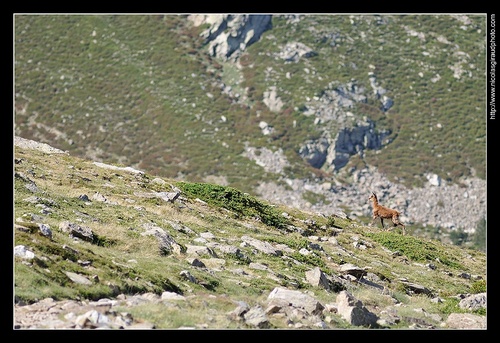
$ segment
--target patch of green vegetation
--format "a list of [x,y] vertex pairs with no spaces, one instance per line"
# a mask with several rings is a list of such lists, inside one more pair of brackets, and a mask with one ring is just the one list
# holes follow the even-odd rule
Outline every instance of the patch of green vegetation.
[[398,251],[409,259],[418,262],[434,262],[438,261],[444,265],[457,269],[463,268],[463,266],[457,258],[449,255],[448,250],[444,249],[440,243],[427,240],[407,235],[405,236],[388,232],[381,232],[379,233],[366,233],[366,235],[390,250],[394,251]]
[[486,316],[487,312],[487,309],[485,308],[480,308],[474,311],[472,312],[477,315]]
[[103,247],[111,247],[117,244],[117,241],[114,239],[107,238],[102,236],[100,236],[94,233],[93,235],[93,239],[92,243]]
[[284,237],[279,236],[277,237],[270,237],[266,238],[267,241],[272,242],[279,244],[283,244],[293,249],[298,250],[305,248],[307,248],[310,244],[309,240],[305,238],[298,235],[288,235]]
[[341,218],[334,215],[331,215],[327,217],[326,225],[329,227],[340,228],[338,229],[343,229],[353,222],[350,219],[346,218]]
[[276,228],[283,228],[289,223],[275,207],[264,203],[256,198],[231,187],[227,187],[208,183],[199,183],[177,182],[176,186],[189,196],[194,198],[196,197],[212,205],[221,207],[235,212],[241,216],[250,218],[257,217],[265,224]]
[[52,297],[56,299],[75,299],[79,294],[73,289],[69,287],[65,287],[53,280],[50,274],[39,269],[16,262],[14,271],[15,275],[14,282],[14,286],[16,290],[15,298],[24,301],[22,302],[30,303],[48,297]]
[[308,265],[304,267],[310,269],[313,267],[318,267],[323,270],[327,270],[328,269],[326,265],[322,259],[316,255],[311,253],[312,254],[305,255],[298,252],[294,252],[290,254],[290,257],[306,265]]
[[[56,242],[45,238],[44,243],[37,246],[37,248],[41,253],[49,255],[54,256],[61,261],[68,260],[73,262],[77,261],[79,257],[74,251],[70,249],[66,249]],[[27,234],[23,232],[16,232],[15,239],[16,245],[21,245],[30,246],[31,244],[32,236]]]
[[480,293],[486,292],[486,281],[484,280],[477,280],[479,281],[475,281],[471,286],[471,293],[475,294]]
[[392,293],[392,297],[402,304],[407,304],[410,302],[410,298],[407,294],[405,289],[403,288],[398,288],[393,292]]
[[446,298],[442,304],[440,304],[440,311],[445,314],[458,313],[464,313],[468,312],[468,311],[459,307],[459,299],[453,298]]

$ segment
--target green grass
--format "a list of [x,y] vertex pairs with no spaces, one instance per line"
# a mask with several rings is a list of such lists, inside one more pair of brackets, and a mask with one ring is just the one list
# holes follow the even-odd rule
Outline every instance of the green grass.
[[191,197],[197,197],[210,204],[218,207],[222,207],[235,212],[244,217],[257,218],[267,225],[273,226],[277,228],[283,228],[287,223],[287,221],[276,208],[248,194],[231,187],[226,187],[218,185],[206,183],[199,183],[179,182],[175,184],[184,192]]
[[433,241],[427,241],[423,239],[417,239],[412,236],[395,235],[391,233],[382,232],[377,234],[368,234],[368,236],[373,238],[377,242],[378,242],[387,248],[394,251],[398,251],[411,260],[418,262],[429,262],[433,263],[437,261],[449,267],[456,269],[462,268],[462,266],[458,260],[452,256],[448,256],[444,254],[441,245]]

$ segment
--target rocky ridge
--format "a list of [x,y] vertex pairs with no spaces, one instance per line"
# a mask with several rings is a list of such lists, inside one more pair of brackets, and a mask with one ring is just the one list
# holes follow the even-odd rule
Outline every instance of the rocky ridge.
[[[402,214],[401,220],[408,224],[420,223],[453,230],[461,229],[469,233],[474,233],[478,223],[481,219],[486,218],[486,181],[478,178],[464,179],[461,185],[448,184],[437,175],[428,175],[429,182],[422,188],[410,189],[402,185],[392,182],[374,168],[369,167],[364,169],[353,171],[351,177],[352,183],[348,184],[340,182],[327,182],[319,180],[304,180],[283,178],[282,180],[288,187],[281,186],[275,183],[261,183],[256,190],[260,196],[274,202],[287,204],[299,208],[304,208],[328,215],[341,212],[347,207],[352,211],[347,214],[353,218],[361,216],[371,216],[371,209],[368,197],[372,191],[377,194],[381,203],[399,210]],[[279,156],[279,151],[273,153],[265,149],[261,149],[259,154],[247,154],[251,158],[258,159],[257,163],[266,167],[269,166],[269,170],[280,170],[287,164],[279,165],[280,160],[286,162],[286,158]],[[302,197],[307,191],[323,195],[324,200],[311,204]]]

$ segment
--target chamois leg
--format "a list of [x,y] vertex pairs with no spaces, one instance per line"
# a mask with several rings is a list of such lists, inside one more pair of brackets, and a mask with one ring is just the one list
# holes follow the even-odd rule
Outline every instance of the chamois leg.
[[383,218],[380,218],[381,223],[382,227],[382,229],[386,229],[385,228],[383,221]]
[[397,227],[399,224],[397,222],[393,222],[393,228]]
[[402,226],[402,234],[405,235],[405,225],[401,223],[398,224]]
[[399,225],[402,226],[403,230],[402,228],[402,234],[405,235],[405,226],[404,224],[400,222],[398,218],[394,218],[392,219],[393,223],[393,226],[396,227]]

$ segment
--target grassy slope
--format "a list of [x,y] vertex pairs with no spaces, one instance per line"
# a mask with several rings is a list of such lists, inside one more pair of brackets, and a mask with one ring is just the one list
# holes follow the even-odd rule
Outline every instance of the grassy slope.
[[[464,273],[486,279],[486,254],[479,252],[395,232],[383,232],[359,222],[314,214],[271,204],[233,188],[203,183],[181,182],[163,177],[164,185],[151,174],[136,174],[126,171],[101,168],[90,161],[64,154],[46,154],[40,151],[16,147],[15,154],[14,212],[17,224],[26,229],[14,229],[14,245],[24,245],[37,256],[30,264],[19,259],[15,260],[15,297],[29,302],[49,297],[56,299],[95,299],[133,293],[170,291],[196,296],[167,312],[156,306],[130,309],[135,316],[155,323],[160,328],[187,326],[208,322],[214,328],[238,327],[238,323],[228,323],[225,313],[235,308],[234,301],[244,300],[251,306],[263,302],[274,286],[297,287],[302,291],[311,290],[319,300],[328,303],[332,301],[332,294],[313,287],[304,281],[304,273],[316,266],[329,275],[338,275],[341,264],[350,263],[365,268],[389,281],[389,294],[405,304],[405,312],[414,307],[445,316],[451,312],[460,312],[456,299],[450,298],[461,293],[474,293],[485,290],[485,285],[458,275]],[[189,245],[202,245],[194,240],[207,231],[214,235],[211,241],[238,247],[244,257],[217,251],[218,257],[225,260],[224,268],[214,273],[191,266],[184,249]],[[145,230],[144,224],[154,224],[167,231],[185,252],[179,254],[162,255],[155,237],[141,235]],[[283,253],[298,262],[290,264],[289,259],[256,252],[251,246],[240,245],[245,235],[273,244],[285,244],[294,251]],[[366,304],[373,306],[387,306],[388,299],[373,288],[352,283],[349,289]],[[94,242],[74,240],[57,228],[65,221],[88,227],[94,232]],[[432,303],[427,296],[407,296],[401,278],[423,286],[446,300],[443,304]],[[171,191],[171,184],[183,189],[182,198],[173,203],[139,195],[148,192]],[[69,271],[80,274],[94,281],[90,286],[73,284],[64,273]],[[279,282],[267,272],[249,268],[249,262],[264,264],[281,277]],[[34,222],[42,222],[51,227],[53,239],[41,236]],[[315,251],[307,257],[297,252],[308,247],[311,243],[320,244],[324,251]],[[180,275],[181,270],[188,270],[201,284],[187,283]],[[336,236],[338,245],[314,240],[312,236],[327,237]],[[192,230],[175,231],[169,222],[178,223]],[[102,194],[109,203],[92,200],[96,192]],[[302,228],[305,234],[301,236],[297,230],[287,230],[287,224]],[[254,277],[233,273],[233,269],[242,269]],[[39,192],[33,193],[27,188],[27,184],[35,184]],[[92,201],[88,204],[78,198],[85,193]],[[275,322],[275,327],[286,327],[286,323]],[[425,264],[434,264],[436,269],[425,268]],[[359,244],[366,245],[367,249],[356,248]],[[197,201],[198,196],[209,204]],[[281,216],[286,211],[290,217]],[[91,262],[87,268],[83,262]]]
[[[273,29],[269,31],[241,57],[242,70],[208,57],[199,34],[203,28],[192,28],[184,16],[164,16],[25,16],[15,17],[15,50],[16,134],[48,143],[84,157],[135,166],[161,176],[201,181],[208,175],[225,175],[230,185],[248,192],[261,180],[277,179],[276,175],[264,171],[261,167],[241,156],[246,140],[256,147],[283,148],[292,166],[285,171],[292,177],[309,177],[313,171],[296,154],[301,144],[317,134],[312,118],[301,113],[309,98],[320,96],[330,83],[343,84],[355,79],[358,86],[366,88],[367,103],[350,109],[356,117],[366,116],[377,121],[377,128],[391,128],[393,142],[381,151],[367,151],[365,161],[377,167],[392,179],[410,185],[421,185],[427,173],[436,173],[451,181],[476,173],[480,177],[485,178],[485,20],[485,16],[469,16],[470,24],[448,15],[367,16],[305,16],[297,23],[290,23],[283,17],[273,17]],[[276,57],[285,43],[299,41],[317,52],[317,56],[288,64]],[[372,95],[368,72],[374,72],[380,85],[386,89],[395,105],[385,114],[379,110],[380,102]],[[270,112],[262,101],[262,95],[270,86],[275,86],[285,105],[280,114]],[[220,81],[238,91],[247,88],[248,100],[238,105],[221,92]],[[257,124],[262,119],[274,125],[275,133],[269,137],[263,137]],[[454,77],[454,67],[462,68],[460,79]]]

